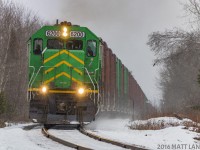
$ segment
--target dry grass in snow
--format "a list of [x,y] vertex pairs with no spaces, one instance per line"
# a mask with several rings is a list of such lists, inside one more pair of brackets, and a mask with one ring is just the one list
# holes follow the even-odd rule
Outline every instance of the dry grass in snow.
[[146,120],[140,120],[134,121],[130,123],[129,128],[135,130],[158,130],[163,129],[168,127],[183,126],[184,126],[184,129],[189,129],[187,130],[194,131],[200,133],[200,124],[192,121],[193,120],[187,119],[180,120],[174,117],[161,117],[159,118],[154,118]]

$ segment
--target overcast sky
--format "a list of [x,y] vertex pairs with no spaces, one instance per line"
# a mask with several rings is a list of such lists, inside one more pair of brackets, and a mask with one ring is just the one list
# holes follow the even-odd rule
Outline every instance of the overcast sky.
[[[132,72],[133,75],[145,93],[148,99],[153,100],[159,99],[161,94],[159,90],[156,86],[156,78],[158,78],[158,67],[153,67],[153,62],[154,56],[150,49],[146,44],[148,40],[148,35],[155,31],[163,31],[177,27],[184,29],[188,29],[186,18],[182,17],[184,16],[183,6],[180,4],[180,0],[13,0],[21,3],[35,12],[44,20],[49,22],[55,24],[57,18],[61,21],[66,20],[78,25],[85,26],[89,28],[100,37],[102,37],[113,51]],[[181,0],[182,3],[188,0]]]

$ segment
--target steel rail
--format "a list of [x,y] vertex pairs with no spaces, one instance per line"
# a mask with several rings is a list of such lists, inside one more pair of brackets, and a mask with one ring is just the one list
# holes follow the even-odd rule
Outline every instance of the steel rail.
[[[77,130],[83,134],[87,136],[96,140],[110,144],[124,148],[134,150],[147,150],[149,149],[142,147],[137,146],[139,145],[132,145],[124,143],[117,141],[112,140],[105,138],[99,136],[86,131],[83,127],[81,127]],[[74,143],[69,142],[57,137],[56,137],[53,135],[49,133],[47,128],[42,128],[42,132],[46,137],[51,139],[52,140],[68,147],[74,148],[80,150],[93,150],[90,148],[84,147],[76,144]]]
[[111,144],[122,147],[123,148],[125,148],[133,150],[148,150],[143,147],[140,147],[136,145],[132,145],[123,143],[121,142],[116,141],[101,137],[91,133],[87,132],[84,128],[80,128],[79,131],[83,134],[97,140]]
[[33,124],[31,125],[27,125],[23,127],[23,130],[31,130],[36,127],[41,126],[43,125],[41,124]]
[[48,132],[48,129],[44,128],[42,128],[42,133],[48,138],[49,138],[54,141],[66,146],[79,150],[92,150],[92,149],[78,145],[74,143],[69,142],[62,139],[54,136]]

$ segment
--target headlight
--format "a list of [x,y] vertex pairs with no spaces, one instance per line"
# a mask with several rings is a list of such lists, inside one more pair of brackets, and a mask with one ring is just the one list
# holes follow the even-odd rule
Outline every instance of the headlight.
[[81,96],[85,91],[85,89],[83,88],[79,88],[78,91],[78,92]]
[[64,38],[65,37],[68,35],[65,31],[63,34]]
[[67,31],[67,27],[65,27],[64,26],[62,35],[65,37],[68,35]]
[[42,86],[41,91],[43,94],[47,93],[47,89],[48,90],[46,86]]

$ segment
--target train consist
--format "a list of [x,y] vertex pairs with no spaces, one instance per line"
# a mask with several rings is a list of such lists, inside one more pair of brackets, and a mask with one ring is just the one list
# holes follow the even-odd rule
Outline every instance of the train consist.
[[40,122],[47,124],[64,123],[68,124],[74,121],[83,122],[81,121],[88,122],[94,120],[96,114],[104,112],[124,113],[122,114],[132,115],[136,112],[141,115],[145,110],[145,103],[147,99],[140,87],[127,68],[123,65],[121,61],[112,51],[102,39],[98,37],[86,27],[82,27],[77,25],[73,25],[69,22],[66,21],[52,26],[44,26],[31,36],[28,42],[29,62],[29,74],[28,97],[30,101],[30,118],[36,119]]

